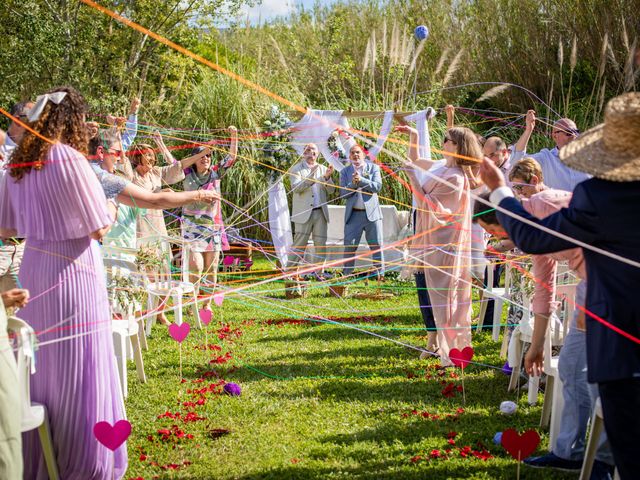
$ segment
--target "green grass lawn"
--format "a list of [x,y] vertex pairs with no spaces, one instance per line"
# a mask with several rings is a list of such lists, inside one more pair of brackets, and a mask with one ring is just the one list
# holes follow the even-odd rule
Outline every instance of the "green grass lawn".
[[[465,371],[466,406],[456,387],[462,383],[457,369],[439,370],[437,360],[420,361],[416,351],[348,327],[356,327],[411,345],[425,344],[415,292],[411,285],[388,281],[383,288],[397,295],[387,300],[340,299],[328,296],[328,289],[312,282],[308,298],[285,300],[283,283],[275,282],[228,296],[221,307],[214,307],[214,319],[205,331],[194,329],[182,345],[182,383],[180,379],[180,347],[168,336],[166,328],[156,325],[144,356],[148,382],[140,385],[131,363],[127,412],[134,429],[128,443],[129,469],[126,478],[222,479],[279,478],[508,479],[516,478],[516,462],[499,446],[493,444],[494,433],[511,427],[521,431],[539,426],[542,396],[537,407],[528,406],[525,391],[519,397],[506,391],[509,378],[500,372],[499,344],[493,343],[489,332],[474,336],[475,361],[490,366],[470,365]],[[521,479],[577,478],[554,471],[534,470],[522,465]],[[512,416],[503,416],[497,407],[504,399],[518,402],[518,411]],[[220,392],[225,381],[240,384],[243,394],[236,398]],[[320,321],[295,321],[313,316],[339,318],[340,326]],[[540,453],[546,451],[547,433],[541,430]],[[454,388],[450,397],[442,392]]]

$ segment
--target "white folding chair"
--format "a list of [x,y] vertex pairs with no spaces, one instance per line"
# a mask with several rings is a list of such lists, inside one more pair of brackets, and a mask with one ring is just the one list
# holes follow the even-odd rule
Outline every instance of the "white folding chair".
[[117,296],[116,288],[112,281],[117,275],[126,276],[132,279],[134,286],[139,276],[135,263],[123,259],[106,256],[103,260],[107,276],[112,318],[112,333],[114,345],[114,349],[123,397],[127,399],[128,393],[127,370],[127,359],[132,358],[135,362],[138,378],[143,383],[147,383],[142,354],[141,339],[145,337],[142,323],[136,319],[141,317],[141,306],[135,302],[131,302],[127,305],[122,305]]
[[14,334],[17,340],[17,349],[16,356],[18,377],[22,408],[21,432],[27,432],[37,428],[48,473],[50,480],[59,480],[59,475],[51,435],[47,411],[45,406],[31,401],[30,392],[30,375],[36,371],[33,362],[34,348],[33,340],[35,336],[33,329],[24,321],[16,317],[8,317],[8,331]]
[[157,308],[160,301],[164,301],[165,298],[169,297],[173,298],[174,322],[179,325],[183,323],[183,296],[189,296],[192,301],[191,308],[195,323],[196,328],[202,328],[199,314],[197,298],[197,289],[193,282],[189,282],[189,266],[188,259],[190,253],[188,243],[181,239],[165,238],[165,241],[169,241],[182,245],[182,257],[186,260],[181,262],[181,271],[179,280],[173,280],[171,276],[171,259],[168,259],[165,272],[165,279],[160,278],[151,283],[147,278],[146,290],[148,295],[147,311],[146,332],[149,336],[153,325],[156,319],[156,315],[150,315],[150,312],[154,312]]
[[483,290],[481,306],[478,321],[477,332],[481,332],[487,308],[488,300],[494,299],[494,307],[492,333],[492,337],[494,341],[498,342],[500,333],[503,306],[504,302],[509,300],[509,296],[511,280],[511,269],[509,264],[505,264],[505,278],[504,287],[493,287],[494,281],[494,275],[495,263],[490,263],[487,267],[488,272],[487,279],[487,287]]

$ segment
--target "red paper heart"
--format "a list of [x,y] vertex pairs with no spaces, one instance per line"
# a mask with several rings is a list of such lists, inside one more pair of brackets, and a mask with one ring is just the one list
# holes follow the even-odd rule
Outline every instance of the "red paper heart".
[[128,438],[131,432],[131,424],[126,420],[120,420],[113,426],[109,423],[105,421],[99,422],[94,425],[93,432],[97,440],[106,447],[113,451],[119,448]]
[[467,346],[461,351],[455,348],[454,348],[449,351],[449,357],[451,361],[454,365],[459,367],[463,370],[469,364],[473,356],[474,352],[473,348],[471,346]]
[[212,311],[207,309],[200,309],[199,312],[199,316],[201,321],[205,326],[207,325],[211,322],[212,318]]
[[190,325],[186,322],[179,325],[172,323],[168,328],[170,336],[179,343],[183,343],[182,342],[188,335],[190,331]]
[[515,459],[521,461],[530,456],[537,448],[540,442],[539,434],[534,430],[529,430],[520,435],[518,433],[515,429],[508,429],[503,432],[501,442],[502,445],[509,454]]

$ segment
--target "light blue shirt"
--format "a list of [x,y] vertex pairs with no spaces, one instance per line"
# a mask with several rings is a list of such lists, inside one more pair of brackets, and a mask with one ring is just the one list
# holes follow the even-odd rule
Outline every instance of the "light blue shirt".
[[543,183],[547,186],[553,189],[562,190],[572,192],[577,184],[592,177],[585,173],[574,170],[568,167],[560,161],[558,147],[551,149],[542,149],[539,153],[523,156],[533,158],[540,164],[543,175]]
[[135,139],[137,134],[138,125],[137,114],[133,114],[128,117],[121,139],[122,143],[122,147],[125,152],[129,150]]

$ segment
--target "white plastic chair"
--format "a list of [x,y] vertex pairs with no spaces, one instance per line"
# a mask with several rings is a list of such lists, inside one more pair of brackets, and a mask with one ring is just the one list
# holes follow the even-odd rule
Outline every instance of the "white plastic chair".
[[110,294],[110,299],[112,318],[112,333],[114,345],[114,349],[123,397],[127,399],[128,393],[127,370],[127,360],[131,358],[135,361],[139,381],[146,384],[146,377],[142,355],[141,338],[146,342],[142,322],[135,319],[141,317],[135,313],[141,313],[141,306],[132,304],[122,305],[118,302],[115,288],[111,287],[114,276],[119,275],[127,276],[135,281],[139,276],[136,266],[133,262],[111,257],[104,257],[104,262]]
[[487,286],[483,291],[482,299],[477,328],[477,332],[481,332],[487,308],[488,300],[494,299],[494,307],[492,333],[492,337],[494,341],[498,342],[500,333],[503,306],[504,302],[509,300],[509,296],[511,280],[511,269],[509,264],[505,264],[505,278],[504,287],[493,287],[494,281],[494,275],[495,263],[490,263],[487,267],[488,272],[487,279]]
[[146,289],[148,296],[147,304],[148,316],[146,322],[146,333],[150,336],[152,327],[156,320],[156,315],[149,314],[157,309],[159,302],[170,296],[173,300],[174,322],[179,325],[183,323],[183,297],[188,296],[192,300],[191,307],[197,329],[202,327],[199,315],[197,299],[197,290],[195,284],[189,281],[189,244],[181,239],[171,239],[167,238],[164,240],[183,245],[181,249],[182,258],[187,260],[181,262],[181,269],[180,280],[173,280],[171,277],[171,262],[168,261],[165,272],[166,278],[165,280],[160,279],[154,282],[147,281],[146,285]]
[[[603,433],[604,427],[603,411],[600,397],[597,397],[590,423],[591,425],[587,445],[586,445],[584,458],[579,480],[589,480],[591,477],[592,470],[601,434]],[[619,480],[620,478],[616,468],[614,475],[614,480]]]
[[35,372],[33,360],[34,345],[32,340],[35,336],[33,329],[24,321],[16,317],[8,317],[8,331],[16,335],[17,341],[17,351],[16,356],[18,377],[22,408],[21,432],[27,432],[37,428],[48,473],[50,480],[59,480],[59,475],[51,435],[46,407],[40,404],[31,402],[30,391],[30,375]]
[[[530,307],[531,302],[530,298],[525,297],[523,303],[524,312],[520,323],[515,329],[511,339],[512,354],[508,355],[511,359],[516,358],[514,362],[509,361],[512,371],[508,391],[513,391],[518,385],[524,357],[524,344],[532,342],[533,326],[533,318]],[[548,327],[553,334],[547,334],[545,338],[551,341],[550,346],[561,346],[565,335],[560,333],[563,329],[558,324],[557,316],[553,315],[550,319]],[[529,376],[528,383],[528,404],[533,405],[537,404],[540,377],[534,376]],[[551,385],[547,384],[547,389],[551,388]]]

